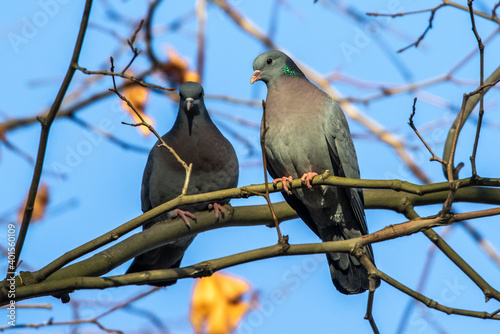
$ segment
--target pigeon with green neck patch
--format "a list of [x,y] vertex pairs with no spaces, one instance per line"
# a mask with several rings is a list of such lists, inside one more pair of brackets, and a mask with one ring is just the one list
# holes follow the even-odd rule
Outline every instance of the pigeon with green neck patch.
[[[279,51],[268,51],[258,56],[253,63],[254,72],[250,82],[263,81],[268,89],[266,101],[265,122],[268,129],[265,135],[265,149],[268,172],[274,178],[274,182],[283,182],[285,199],[314,233],[324,241],[345,240],[362,236],[368,233],[364,211],[363,193],[361,189],[345,188],[330,186],[310,186],[314,176],[327,170],[333,175],[351,178],[360,178],[356,154],[347,122],[343,112],[339,105],[328,95],[309,81],[297,65],[285,54]],[[347,253],[328,253],[327,257],[333,283],[340,292],[346,294],[355,294],[363,292],[369,288],[368,273],[355,256]],[[288,190],[286,181],[301,177],[308,188]],[[364,251],[373,263],[372,246],[365,246]],[[377,279],[376,286],[381,283]]]
[[[180,98],[178,114],[172,129],[162,137],[166,144],[173,148],[184,162],[193,164],[192,171],[186,195],[198,194],[230,188],[237,187],[239,173],[238,162],[235,152],[231,144],[222,134],[213,123],[206,109],[203,97],[204,93],[201,85],[194,82],[187,82],[180,86],[179,92]],[[141,194],[142,211],[145,212],[180,195],[185,181],[185,169],[165,147],[158,147],[159,140],[152,149],[149,155],[143,176]],[[188,236],[147,252],[136,257],[126,273],[131,273],[159,269],[179,268],[183,255],[195,236]],[[145,230],[157,222],[178,217],[183,218],[187,228],[191,228],[188,218],[195,219],[195,213],[213,208],[217,217],[221,211],[221,206],[229,202],[229,200],[223,200],[215,203],[209,202],[185,205],[159,217],[144,225]],[[162,286],[173,285],[176,281],[168,281],[152,282],[151,285]]]

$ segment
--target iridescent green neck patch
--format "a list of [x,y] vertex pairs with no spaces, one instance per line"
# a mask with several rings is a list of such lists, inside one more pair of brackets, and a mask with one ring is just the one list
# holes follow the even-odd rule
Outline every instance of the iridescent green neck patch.
[[296,71],[292,70],[288,65],[284,65],[283,70],[283,74],[290,76],[295,76],[297,75]]

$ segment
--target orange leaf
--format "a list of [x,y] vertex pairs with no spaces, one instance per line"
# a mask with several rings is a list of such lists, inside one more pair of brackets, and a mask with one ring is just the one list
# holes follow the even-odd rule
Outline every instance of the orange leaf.
[[188,70],[184,76],[184,82],[190,81],[195,82],[200,82],[200,78],[198,72],[191,70]]
[[[39,187],[35,201],[32,215],[31,222],[35,222],[43,219],[45,214],[47,205],[49,201],[49,190],[47,184],[41,183]],[[24,203],[19,209],[18,214],[18,222],[22,221],[26,204],[28,198],[28,194]]]
[[181,84],[187,81],[192,81],[199,82],[200,78],[197,72],[189,69],[188,62],[185,58],[180,55],[173,47],[167,46],[166,51],[169,60],[162,65],[162,69],[169,79],[171,81],[178,84]]
[[196,333],[223,334],[227,334],[234,330],[245,314],[250,310],[250,303],[241,300],[244,294],[248,292],[251,288],[248,282],[238,278],[219,273],[215,273],[211,277],[207,277],[197,280],[193,289],[191,310],[190,317],[192,325]]
[[171,63],[178,68],[186,70],[188,68],[188,64],[185,58],[182,57],[173,47],[169,46],[166,47],[166,52],[169,59],[170,64]]
[[[124,89],[123,94],[131,103],[134,107],[141,115],[148,124],[153,125],[153,120],[144,113],[149,94],[149,90],[142,86],[135,84]],[[135,112],[130,108],[126,102],[122,100],[121,103],[122,109],[130,115],[135,123],[140,123],[141,121]],[[139,126],[138,129],[142,134],[147,136],[152,133],[147,128],[143,126]]]
[[1,141],[5,142],[6,138],[5,136],[6,130],[6,126],[4,125],[0,125],[0,141]]

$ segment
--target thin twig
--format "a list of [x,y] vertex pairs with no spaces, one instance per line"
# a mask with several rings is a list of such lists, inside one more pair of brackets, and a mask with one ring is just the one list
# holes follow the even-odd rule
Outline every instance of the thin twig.
[[263,193],[257,192],[247,189],[244,190],[255,195],[263,196],[265,198],[270,210],[278,235],[278,244],[283,245],[287,245],[288,237],[282,235],[279,226],[279,221],[276,216],[272,203],[269,196],[269,187],[267,173],[267,160],[265,150],[265,136],[269,128],[266,125],[266,108],[265,103],[266,102],[262,101],[263,114],[262,121],[262,127],[260,139],[261,149],[262,153],[263,167],[265,184],[265,192]]
[[204,67],[205,61],[205,37],[206,15],[207,15],[206,10],[206,0],[197,0],[196,5],[196,14],[198,22],[197,33],[197,42],[198,40],[197,47],[198,47],[197,54],[197,70],[199,77],[199,82],[203,82]]
[[208,99],[217,100],[234,104],[239,105],[249,106],[251,107],[260,108],[261,107],[261,103],[260,101],[256,99],[254,100],[250,100],[242,99],[224,95],[212,94],[206,94],[204,99]]
[[367,16],[382,17],[389,17],[393,18],[400,17],[408,15],[417,14],[435,11],[441,7],[445,6],[447,4],[441,4],[433,8],[425,9],[418,10],[405,12],[396,13],[390,14],[392,13],[383,13],[367,12],[366,14]]
[[[99,321],[102,318],[118,310],[128,306],[132,303],[149,295],[157,291],[162,288],[155,287],[145,292],[141,293],[136,296],[129,299],[94,317],[86,319],[76,319],[64,321],[57,321],[51,320],[36,324],[16,324],[16,328],[36,328],[36,329],[47,326],[58,326],[88,324],[93,324],[97,326],[102,330],[108,333],[125,333],[119,330],[109,329],[103,326]],[[0,327],[0,330],[4,329],[8,329],[8,327]],[[17,306],[15,307],[21,307],[21,305]]]
[[[447,0],[442,0],[442,4],[438,5],[439,6],[433,8],[413,11],[398,13],[393,14],[371,13],[367,13],[367,15],[374,16],[399,17],[407,15],[416,14],[435,11],[441,7],[449,6],[469,12],[469,10],[467,6]],[[491,15],[485,13],[480,11],[474,11],[474,14],[481,17],[493,21],[500,25],[500,20],[496,14],[496,10],[500,5],[498,3],[493,9]]]
[[414,46],[416,48],[418,47],[420,43],[425,37],[429,30],[432,29],[433,25],[433,21],[437,10],[444,6],[445,6],[445,4],[441,4],[431,10],[431,14],[429,18],[429,22],[427,27],[424,31],[415,42],[397,51],[397,53],[401,53]]
[[[476,134],[474,142],[473,150],[472,154],[470,158],[472,169],[472,173],[473,177],[477,177],[476,160],[476,156],[478,144],[484,111],[484,95],[485,93],[483,89],[480,94],[480,99],[479,116],[477,124]],[[472,25],[472,29],[478,43],[478,47],[480,56],[480,87],[482,87],[484,83],[484,46],[478,32],[476,28],[474,16],[473,4],[473,0],[468,0],[468,4],[471,20]],[[493,9],[493,14],[495,11]]]
[[441,4],[433,8],[413,11],[397,13],[395,14],[368,13],[366,15],[373,16],[388,16],[393,18],[407,15],[416,14],[427,12],[432,12],[429,18],[429,22],[427,27],[424,31],[415,42],[397,51],[399,53],[403,52],[408,49],[412,47],[418,47],[420,43],[425,37],[428,32],[432,27],[435,14],[439,9],[448,5],[445,3],[441,3]]
[[101,70],[97,71],[90,71],[85,68],[76,65],[76,69],[80,70],[82,73],[90,75],[102,75],[115,77],[119,77],[130,80],[131,81],[144,87],[147,87],[161,90],[166,91],[172,91],[176,89],[174,88],[168,88],[153,84],[151,84],[144,82],[144,81],[133,76],[128,75],[123,73],[124,72],[120,73],[112,71]]
[[500,256],[494,245],[479,231],[471,224],[463,220],[459,225],[465,229],[483,250],[500,269]]
[[6,147],[13,152],[17,154],[23,159],[27,161],[32,166],[35,162],[34,158],[22,149],[14,144],[6,138],[2,138],[1,140],[5,146]]
[[280,244],[286,244],[286,241],[281,233],[279,226],[279,222],[277,218],[272,204],[270,200],[269,193],[269,187],[267,175],[267,160],[265,150],[265,138],[266,134],[269,129],[266,124],[266,108],[264,100],[262,104],[263,108],[262,128],[263,127],[260,140],[262,153],[263,165],[264,176],[265,184],[265,193],[264,197],[265,197],[270,209],[277,231],[279,239],[278,239]]
[[99,315],[94,318],[93,319],[97,320],[119,309],[129,305],[134,302],[147,296],[161,289],[161,287],[155,287],[151,289],[149,289],[149,290],[139,294],[138,295],[127,300],[115,306]]
[[374,334],[378,334],[380,333],[376,325],[375,321],[373,317],[373,309],[374,295],[376,286],[375,279],[374,277],[370,277],[369,280],[369,292],[367,304],[367,310],[364,319],[368,320],[372,329]]
[[144,20],[141,20],[139,25],[131,37],[131,38],[127,40],[127,44],[130,46],[132,53],[133,51],[133,56],[132,58],[126,67],[122,70],[121,75],[125,74],[126,70],[131,66],[133,62],[140,53],[141,51],[134,47],[134,43],[137,36],[137,35],[142,27]]
[[[500,24],[500,19],[495,15],[491,14],[491,15],[480,11],[474,10],[474,14],[485,19],[490,20],[498,24]],[[469,7],[449,0],[442,0],[442,2],[448,5],[464,11],[469,12]]]
[[152,21],[155,11],[159,4],[160,4],[161,0],[156,0],[151,2],[149,6],[147,17],[145,22],[146,24],[146,30],[145,39],[147,52],[148,56],[152,63],[154,68],[160,67],[161,62],[155,53],[152,44]]
[[408,124],[414,131],[421,141],[425,146],[432,156],[429,161],[437,161],[444,165],[448,163],[437,156],[434,153],[430,147],[422,137],[414,124],[413,119],[414,116],[416,111],[416,106],[417,98],[415,97],[414,99],[411,116],[410,116]]
[[500,0],[498,3],[497,1],[497,5],[496,3],[492,10],[492,17],[498,18],[497,17],[496,11],[500,5]]

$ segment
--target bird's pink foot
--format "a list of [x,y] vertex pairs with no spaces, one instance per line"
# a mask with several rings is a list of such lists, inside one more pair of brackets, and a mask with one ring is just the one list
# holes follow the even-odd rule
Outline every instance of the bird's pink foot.
[[176,210],[173,210],[172,218],[180,217],[184,222],[189,229],[191,229],[191,226],[187,218],[189,218],[188,217],[192,219],[196,222],[197,219],[196,218],[194,214],[188,211],[184,211],[179,209],[174,209]]
[[209,204],[208,207],[209,210],[212,210],[212,208],[215,212],[215,218],[218,219],[219,217],[219,212],[224,219],[225,210],[223,206],[215,202],[213,204]]
[[308,188],[311,189],[312,189],[312,187],[311,182],[314,177],[318,175],[316,172],[307,172],[309,173],[304,173],[302,177],[301,176],[301,180],[303,184],[305,183]]
[[274,186],[275,185],[279,182],[282,182],[283,188],[283,190],[287,192],[287,193],[291,193],[292,192],[288,189],[287,182],[287,181],[292,182],[293,179],[292,176],[287,177],[283,176],[284,177],[274,179],[273,182]]

